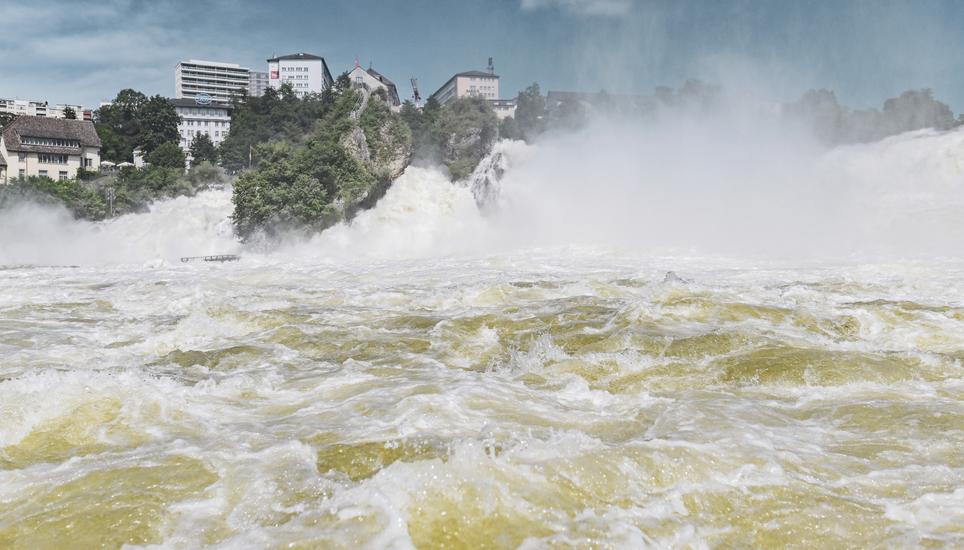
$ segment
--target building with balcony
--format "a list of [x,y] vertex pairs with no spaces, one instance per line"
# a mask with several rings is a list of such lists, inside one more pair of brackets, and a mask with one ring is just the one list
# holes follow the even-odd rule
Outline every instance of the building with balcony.
[[13,99],[4,99],[0,98],[0,113],[5,113],[20,116],[47,116],[48,112],[48,101],[36,101]]
[[182,150],[187,154],[195,137],[202,134],[207,135],[216,146],[220,145],[229,133],[231,120],[230,116],[231,106],[207,100],[203,97],[194,99],[183,98],[170,100],[180,118],[178,129],[180,135],[179,144]]
[[357,62],[349,75],[353,86],[365,85],[369,90],[383,89],[387,95],[389,103],[393,109],[399,108],[401,104],[396,86],[393,82],[376,71],[372,68],[364,69]]
[[213,103],[227,104],[235,97],[242,97],[248,94],[248,90],[251,84],[250,70],[237,64],[189,59],[178,63],[175,72],[175,99],[182,99],[209,98]]
[[19,116],[4,128],[0,138],[0,155],[5,166],[2,182],[7,184],[11,179],[35,176],[41,176],[62,180],[75,178],[79,169],[96,170],[99,165],[101,144],[93,123],[89,121],[59,119],[42,116]]
[[287,82],[299,97],[313,93],[320,93],[332,86],[334,81],[324,58],[306,53],[297,53],[268,59],[268,83],[271,88],[278,89]]
[[259,97],[263,96],[265,91],[268,87],[268,73],[261,71],[250,71],[249,76],[248,96],[255,97]]

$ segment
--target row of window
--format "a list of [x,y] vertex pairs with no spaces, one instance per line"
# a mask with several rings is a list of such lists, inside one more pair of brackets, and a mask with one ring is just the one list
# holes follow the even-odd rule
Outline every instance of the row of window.
[[295,79],[293,80],[304,79],[309,79],[309,75],[285,75],[283,80],[290,80]]
[[[59,171],[58,176],[59,176],[59,180],[63,181],[68,179],[68,171]],[[39,176],[44,177],[50,177],[47,170],[40,170],[38,173]],[[26,169],[19,169],[19,177],[22,179],[26,178]]]
[[[204,130],[187,130],[183,133],[185,137],[192,137],[196,135],[202,135],[202,134],[210,136],[212,135],[210,131]],[[214,137],[227,137],[228,133],[227,131],[222,132],[220,131],[214,131]]]
[[[52,154],[38,154],[38,164],[67,164],[68,160],[68,155]],[[83,168],[90,168],[92,165],[92,159],[85,157],[81,159]],[[19,152],[18,157],[19,162],[27,162],[27,153]]]
[[38,154],[38,159],[39,163],[44,164],[67,164],[67,155],[55,154]]
[[282,72],[308,72],[310,68],[306,67],[302,67],[296,66],[292,67],[286,66],[282,66],[281,69]]
[[25,145],[36,145],[41,146],[64,147],[79,148],[80,144],[79,140],[75,140],[52,138],[45,138],[26,136],[21,136],[21,142]]
[[183,123],[187,126],[212,126],[218,127],[229,126],[229,121],[207,121],[197,120],[199,121],[192,120],[188,120]]
[[193,115],[216,116],[227,116],[227,111],[222,109],[218,110],[212,109],[188,108],[180,108],[177,110],[179,115],[191,114]]

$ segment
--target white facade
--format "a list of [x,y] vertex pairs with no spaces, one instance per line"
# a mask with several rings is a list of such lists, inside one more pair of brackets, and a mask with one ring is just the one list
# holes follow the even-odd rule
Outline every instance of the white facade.
[[494,100],[490,99],[489,103],[492,107],[497,117],[501,120],[510,117],[514,117],[517,105],[515,99],[496,99]]
[[490,100],[495,100],[499,98],[499,76],[490,72],[472,71],[455,74],[437,91],[431,96],[443,105],[464,97],[480,97]]
[[283,84],[288,83],[299,97],[313,93],[320,93],[329,88],[333,85],[333,80],[324,58],[304,53],[299,53],[268,59],[269,87],[279,89]]
[[21,116],[47,116],[48,112],[48,102],[44,101],[35,101],[12,99],[4,99],[0,98],[0,113],[6,113]]
[[0,137],[0,171],[0,183],[7,183],[16,178],[40,176],[63,180],[76,178],[78,169],[97,170],[100,162],[100,142],[92,122],[77,120],[54,120],[47,117],[22,116],[7,126]]
[[237,64],[190,59],[177,64],[175,72],[175,99],[192,99],[206,95],[214,102],[224,104],[229,103],[233,97],[246,95],[250,84],[250,70]]
[[58,104],[51,107],[47,101],[35,101],[12,99],[6,99],[0,98],[0,113],[7,113],[22,116],[37,116],[53,118],[64,118],[64,110],[68,107],[72,108],[75,112],[77,119],[91,120],[92,111],[80,105]]
[[248,95],[252,97],[261,97],[269,86],[268,81],[268,73],[261,71],[250,71],[249,80]]
[[392,109],[395,110],[400,110],[400,101],[395,84],[390,80],[371,68],[365,70],[357,63],[349,74],[353,86],[365,85],[370,90],[383,89],[388,96]]
[[178,126],[180,137],[179,144],[182,150],[187,154],[196,135],[206,134],[216,146],[220,145],[227,136],[230,130],[230,106],[214,103],[206,103],[202,100],[188,99],[175,99],[171,101],[180,119]]

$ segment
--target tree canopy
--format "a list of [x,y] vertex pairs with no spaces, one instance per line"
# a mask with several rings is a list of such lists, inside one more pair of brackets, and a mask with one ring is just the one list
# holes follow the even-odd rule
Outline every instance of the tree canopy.
[[194,138],[190,146],[189,152],[191,157],[191,162],[192,166],[198,165],[203,162],[207,162],[213,165],[217,165],[219,155],[216,147],[208,135],[199,133]]
[[165,142],[158,146],[150,153],[146,155],[145,160],[153,166],[163,168],[177,169],[183,171],[186,163],[185,155],[179,146],[173,142]]
[[133,149],[138,147],[148,154],[165,142],[177,142],[179,138],[178,129],[179,118],[173,105],[159,94],[149,98],[142,93],[132,89],[126,89],[119,92],[113,102],[98,109],[96,115],[96,128],[102,143],[101,157],[112,162],[131,161]]

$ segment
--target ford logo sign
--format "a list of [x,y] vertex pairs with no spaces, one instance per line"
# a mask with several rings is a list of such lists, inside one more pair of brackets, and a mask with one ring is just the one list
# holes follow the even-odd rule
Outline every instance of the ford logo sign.
[[195,98],[196,104],[201,105],[207,105],[211,104],[212,100],[211,96],[205,93],[199,93]]

